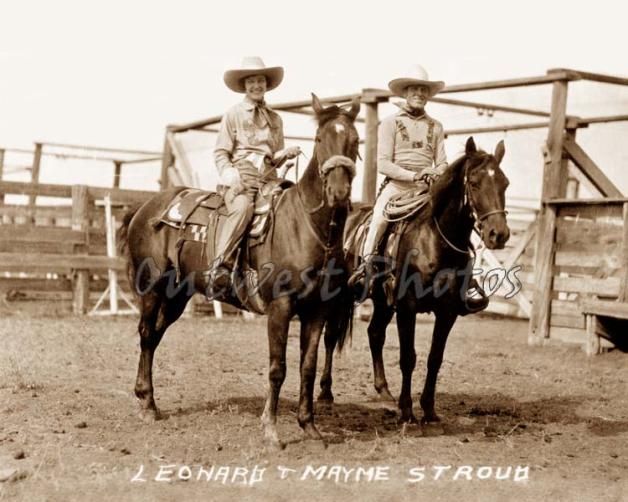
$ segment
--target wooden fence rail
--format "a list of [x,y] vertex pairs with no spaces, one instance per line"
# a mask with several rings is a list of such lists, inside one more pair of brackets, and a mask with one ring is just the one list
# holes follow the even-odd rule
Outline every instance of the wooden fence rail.
[[55,298],[72,299],[74,313],[79,314],[87,313],[91,297],[95,291],[102,291],[106,286],[107,270],[114,270],[120,274],[122,286],[128,289],[125,277],[126,263],[123,258],[109,258],[106,252],[106,233],[104,221],[104,209],[99,201],[108,194],[115,205],[114,214],[119,223],[127,208],[146,200],[155,192],[95,187],[24,183],[2,181],[0,185],[0,193],[4,195],[26,195],[30,198],[42,196],[58,198],[64,205],[44,206],[27,204],[0,205],[0,288],[9,297],[24,294],[31,298],[41,298],[51,295]]

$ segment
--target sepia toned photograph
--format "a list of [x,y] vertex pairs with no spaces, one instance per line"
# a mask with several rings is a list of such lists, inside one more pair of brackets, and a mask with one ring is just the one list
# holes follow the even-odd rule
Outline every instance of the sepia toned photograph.
[[0,6],[0,501],[490,501],[628,501],[628,82],[626,8],[610,0],[588,5],[565,2],[422,2],[396,0],[387,3],[273,0],[263,2],[25,0]]

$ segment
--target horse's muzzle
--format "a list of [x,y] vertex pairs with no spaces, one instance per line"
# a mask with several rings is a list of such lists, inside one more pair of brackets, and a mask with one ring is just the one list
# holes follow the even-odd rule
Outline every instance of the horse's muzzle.
[[345,207],[349,204],[351,195],[351,183],[344,183],[339,185],[333,186],[328,186],[326,192],[327,203],[329,207]]
[[510,231],[506,222],[506,218],[502,215],[497,215],[493,216],[490,216],[484,223],[482,227],[482,239],[488,249],[503,249],[510,236]]

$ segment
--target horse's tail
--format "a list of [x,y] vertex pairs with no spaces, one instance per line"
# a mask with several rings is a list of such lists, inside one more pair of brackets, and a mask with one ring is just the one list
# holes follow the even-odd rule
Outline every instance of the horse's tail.
[[130,223],[133,218],[141,206],[141,204],[137,204],[130,207],[124,215],[121,226],[119,228],[116,233],[117,250],[120,255],[128,256],[128,231]]
[[351,339],[353,328],[354,306],[354,299],[351,289],[345,286],[342,291],[337,301],[334,312],[330,317],[325,328],[325,337],[331,336],[335,341],[338,352],[342,352],[346,341]]

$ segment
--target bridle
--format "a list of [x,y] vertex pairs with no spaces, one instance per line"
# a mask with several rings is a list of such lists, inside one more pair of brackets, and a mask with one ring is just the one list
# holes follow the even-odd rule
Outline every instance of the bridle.
[[[468,173],[469,167],[465,165],[465,168],[463,180],[464,190],[462,207],[469,206],[474,221],[473,228],[480,236],[481,234],[483,221],[488,217],[494,214],[502,214],[507,215],[509,212],[504,209],[496,209],[479,214],[476,207],[471,193],[470,184],[468,180]],[[468,249],[464,250],[453,244],[444,234],[437,220],[433,215],[433,220],[439,234],[450,247],[459,253],[466,254],[470,251],[473,254],[475,254],[475,249],[471,242],[468,243]]]
[[[335,220],[336,208],[332,207],[332,212],[328,228],[326,241],[323,239],[314,225],[311,216],[317,212],[325,206],[325,198],[328,176],[331,171],[337,167],[342,167],[348,171],[352,180],[356,173],[355,163],[347,157],[340,155],[334,155],[328,159],[323,163],[318,162],[318,175],[322,183],[322,195],[320,204],[313,208],[308,208],[297,182],[296,189],[299,201],[306,215],[304,219],[307,226],[310,232],[314,237],[316,241],[325,251],[324,266],[326,266],[328,260],[338,243],[332,242],[334,228],[338,225]],[[343,240],[341,234],[340,242]]]
[[298,183],[296,185],[297,191],[301,204],[308,215],[311,215],[317,212],[325,206],[325,196],[328,180],[328,175],[335,167],[343,167],[346,171],[347,169],[352,181],[356,174],[356,170],[355,163],[347,157],[343,155],[334,155],[322,163],[318,162],[318,175],[322,183],[322,194],[321,201],[315,208],[308,208],[302,196]]

